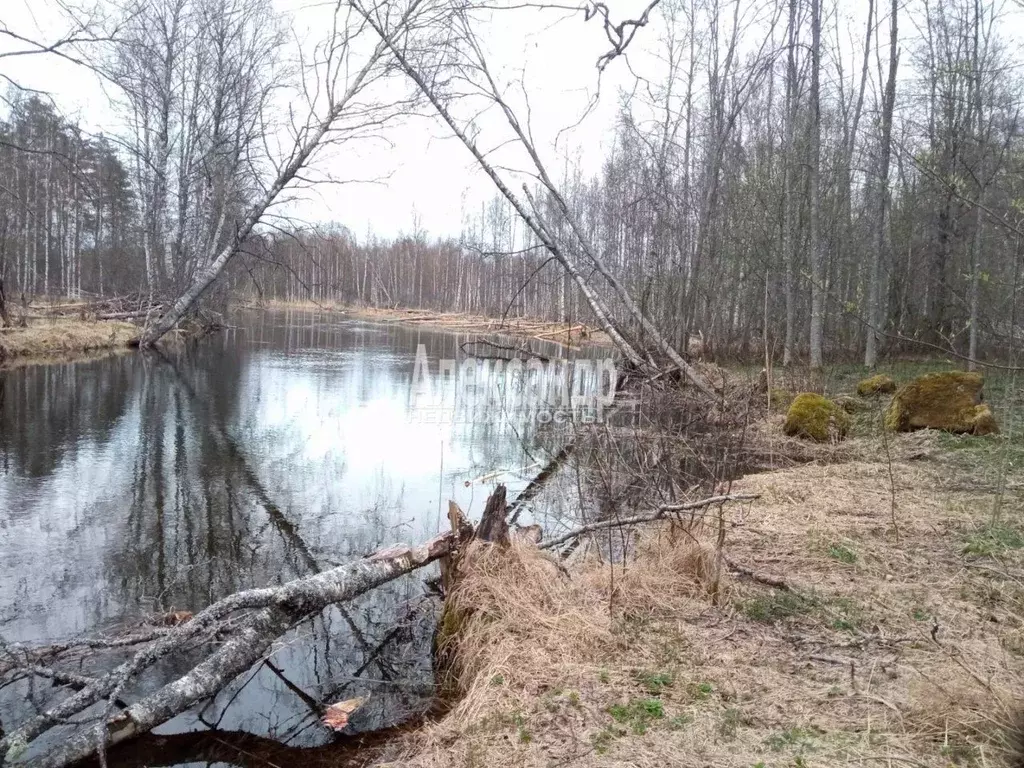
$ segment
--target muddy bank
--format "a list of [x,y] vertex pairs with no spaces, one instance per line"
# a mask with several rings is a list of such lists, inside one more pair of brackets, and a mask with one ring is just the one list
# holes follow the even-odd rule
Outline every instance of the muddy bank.
[[469,334],[478,334],[488,336],[503,336],[558,343],[569,347],[598,346],[611,346],[611,341],[604,331],[580,322],[566,323],[519,317],[495,318],[463,313],[448,313],[424,309],[381,308],[350,306],[332,303],[317,303],[309,301],[293,302],[272,300],[260,303],[240,302],[234,306],[253,309],[299,309],[339,313],[351,318],[381,323],[396,323]]
[[26,327],[0,327],[0,366],[10,366],[72,359],[82,356],[91,356],[97,353],[128,349],[132,341],[138,337],[139,327],[131,323],[116,320],[104,321],[61,317],[57,318],[33,318],[28,320]]

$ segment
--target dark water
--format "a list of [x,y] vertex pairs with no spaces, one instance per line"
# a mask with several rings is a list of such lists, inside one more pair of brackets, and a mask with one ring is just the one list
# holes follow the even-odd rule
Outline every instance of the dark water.
[[[234,317],[231,330],[166,356],[133,354],[99,360],[0,371],[0,636],[6,642],[42,642],[115,630],[173,610],[195,611],[238,589],[281,583],[363,555],[391,542],[424,540],[441,528],[448,499],[455,499],[471,517],[478,515],[495,481],[505,482],[514,494],[559,447],[559,430],[514,407],[497,407],[439,379],[437,360],[465,358],[459,346],[467,337],[358,322],[314,313],[252,313]],[[251,731],[303,746],[331,739],[317,720],[316,703],[369,694],[360,722],[367,727],[397,722],[426,705],[432,691],[429,648],[434,612],[418,574],[383,588],[343,611],[334,609],[292,633],[270,662],[242,677],[212,703],[165,726],[164,731],[211,727]],[[23,683],[0,690],[0,719],[6,729],[59,694],[45,685]],[[189,659],[168,661],[143,680],[143,689],[153,689],[189,667]],[[422,344],[428,356],[433,401],[414,385],[417,349]]]

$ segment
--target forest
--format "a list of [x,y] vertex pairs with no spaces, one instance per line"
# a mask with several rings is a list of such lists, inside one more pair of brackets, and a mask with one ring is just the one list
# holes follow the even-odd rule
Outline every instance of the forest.
[[[560,171],[526,192],[537,217],[574,260],[591,249],[676,344],[699,330],[720,355],[753,358],[769,353],[781,362],[863,359],[942,352],[971,358],[1006,357],[1016,346],[1022,208],[1019,49],[1011,35],[1019,13],[1013,5],[962,0],[891,5],[870,0],[857,28],[843,6],[799,1],[755,4],[673,0],[659,4],[641,34],[655,65],[630,93],[621,92],[608,153],[596,174],[586,176],[569,158],[537,157]],[[9,86],[0,137],[3,194],[0,198],[0,273],[10,295],[79,297],[139,292],[174,299],[240,230],[269,183],[256,135],[277,75],[271,63],[282,51],[284,22],[267,3],[250,0],[155,0],[137,7],[96,66],[118,87],[128,121],[109,136],[86,134],[43,97]],[[555,319],[588,318],[587,300],[501,191],[491,200],[468,201],[460,234],[431,234],[429,221],[403,237],[356,236],[344,223],[263,216],[231,249],[240,255],[221,294],[254,298],[432,308]],[[616,292],[599,279],[594,287],[618,313]],[[394,105],[374,104],[379,121],[399,119]],[[455,64],[452,75],[471,82],[472,75]],[[511,105],[492,92],[489,108]],[[461,100],[445,97],[456,120]]]
[[0,767],[60,768],[212,765],[441,768],[930,766],[980,768],[1024,765],[1024,396],[1018,382],[1024,221],[1023,0],[583,0],[578,4],[501,0],[6,0],[0,21]]

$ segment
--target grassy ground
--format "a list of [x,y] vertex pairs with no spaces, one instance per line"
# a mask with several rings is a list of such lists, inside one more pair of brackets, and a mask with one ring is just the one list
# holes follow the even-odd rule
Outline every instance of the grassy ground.
[[[990,388],[1005,431],[996,438],[957,437],[928,432],[883,436],[877,429],[884,399],[860,416],[852,437],[816,463],[745,477],[732,489],[762,494],[757,501],[693,528],[666,525],[642,529],[635,557],[612,566],[585,552],[564,571],[536,549],[517,547],[511,557],[478,552],[455,598],[461,620],[453,648],[462,697],[446,717],[416,732],[396,748],[393,764],[407,766],[746,766],[1008,766],[1008,733],[1024,701],[1024,475],[1022,448],[1012,436],[1018,407],[999,408],[1000,395],[1012,406],[1018,396],[1009,377]],[[781,441],[780,416],[768,416],[760,436]],[[851,390],[853,376],[836,379],[831,392]],[[718,551],[739,569],[716,567]]]
[[49,319],[31,319],[26,328],[14,327],[0,328],[0,364],[9,365],[31,362],[45,362],[103,350],[126,349],[130,341],[138,336],[139,330],[137,326],[125,322],[84,320],[65,318]]

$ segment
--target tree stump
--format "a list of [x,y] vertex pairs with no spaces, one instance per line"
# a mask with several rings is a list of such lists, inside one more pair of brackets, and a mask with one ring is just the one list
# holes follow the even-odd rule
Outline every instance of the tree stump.
[[509,529],[507,521],[508,507],[506,503],[506,487],[500,483],[488,499],[480,522],[476,530],[475,539],[505,546],[509,545]]

